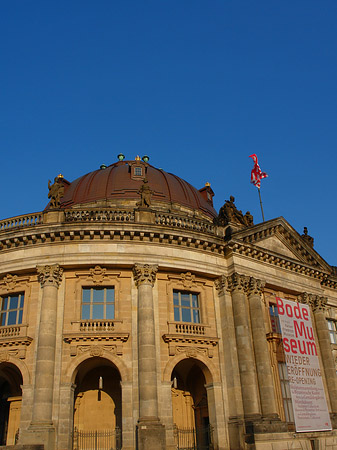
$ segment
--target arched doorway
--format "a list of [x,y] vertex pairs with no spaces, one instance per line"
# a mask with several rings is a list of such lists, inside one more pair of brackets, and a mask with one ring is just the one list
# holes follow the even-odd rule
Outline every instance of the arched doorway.
[[83,362],[79,367],[75,382],[76,387],[75,391],[74,406],[74,449],[79,450],[90,448],[93,450],[119,450],[121,446],[122,414],[121,383],[121,378],[118,369],[109,361],[103,358],[98,357],[94,357]]
[[172,383],[172,399],[173,421],[176,432],[176,444],[178,449],[189,449],[208,450],[212,448],[212,439],[208,408],[207,392],[205,387],[206,381],[204,373],[206,369],[203,363],[192,358],[188,358],[179,362],[173,370],[171,379]]
[[12,364],[8,363],[2,363],[0,366],[0,445],[14,445],[18,439],[20,422],[22,395],[21,385],[23,385],[22,376],[18,368]]

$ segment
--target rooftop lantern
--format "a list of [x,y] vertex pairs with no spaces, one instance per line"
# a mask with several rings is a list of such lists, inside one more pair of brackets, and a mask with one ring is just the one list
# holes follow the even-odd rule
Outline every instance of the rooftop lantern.
[[121,153],[117,155],[117,157],[119,161],[123,161],[125,159],[125,155]]
[[146,163],[148,163],[149,159],[149,156],[145,155],[142,157],[142,160]]

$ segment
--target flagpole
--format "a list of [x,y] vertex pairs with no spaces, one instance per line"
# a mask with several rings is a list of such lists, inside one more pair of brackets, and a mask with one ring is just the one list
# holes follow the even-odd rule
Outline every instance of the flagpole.
[[264,213],[263,209],[261,196],[260,189],[259,187],[258,189],[259,197],[261,209],[262,214],[263,222],[265,222]]

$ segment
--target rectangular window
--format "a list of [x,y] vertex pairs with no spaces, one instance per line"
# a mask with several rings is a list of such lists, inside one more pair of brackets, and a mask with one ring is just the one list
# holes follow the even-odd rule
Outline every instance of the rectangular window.
[[275,304],[271,304],[270,302],[269,306],[269,310],[271,323],[272,331],[273,333],[277,333],[281,334],[281,330],[280,325],[278,312],[277,305]]
[[200,323],[200,314],[199,301],[198,294],[193,293],[185,291],[173,291],[174,315],[174,320],[181,322]]
[[142,167],[135,167],[134,170],[134,176],[142,176]]
[[337,322],[333,320],[327,320],[328,326],[328,327],[330,335],[330,342],[334,344],[337,344]]
[[114,287],[86,287],[82,289],[82,320],[98,320],[115,319],[115,304]]
[[1,326],[17,325],[22,323],[23,310],[24,302],[24,293],[20,293],[18,294],[13,294],[6,296],[0,297],[1,301],[1,309],[0,314]]
[[283,362],[279,362],[278,365],[279,374],[281,387],[282,396],[284,409],[286,422],[294,422],[294,417],[290,389],[288,376],[286,364]]

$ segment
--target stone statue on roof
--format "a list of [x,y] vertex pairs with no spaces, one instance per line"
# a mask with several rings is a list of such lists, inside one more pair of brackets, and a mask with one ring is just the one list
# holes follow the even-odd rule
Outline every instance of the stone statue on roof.
[[49,190],[48,197],[50,200],[50,208],[58,208],[60,207],[61,199],[62,198],[64,194],[64,190],[63,177],[62,175],[58,175],[58,176],[54,178],[54,182],[52,185],[50,179],[48,182],[48,188]]
[[218,217],[214,219],[215,224],[221,226],[225,226],[231,223],[247,226],[253,226],[253,217],[248,210],[244,216],[242,211],[237,209],[235,205],[235,200],[234,196],[230,196],[230,199],[225,201],[225,203],[220,209]]
[[139,195],[140,193],[141,198],[139,202],[137,202],[137,206],[145,208],[149,208],[151,204],[151,201],[152,191],[149,186],[148,184],[148,180],[145,178],[143,181],[143,183],[140,188],[138,192]]

